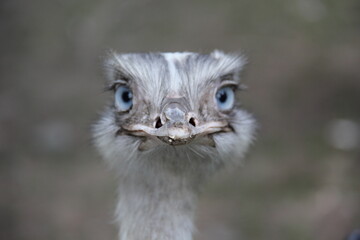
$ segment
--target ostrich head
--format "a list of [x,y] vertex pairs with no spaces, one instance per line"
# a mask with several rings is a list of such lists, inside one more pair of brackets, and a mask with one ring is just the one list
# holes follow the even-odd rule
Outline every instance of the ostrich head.
[[114,99],[106,109],[100,121],[95,125],[94,134],[97,146],[103,156],[115,165],[132,162],[145,157],[163,156],[158,161],[175,161],[181,154],[184,158],[181,163],[173,163],[177,165],[192,164],[197,159],[207,159],[212,166],[223,166],[240,160],[251,142],[254,130],[254,119],[241,106],[237,100],[238,94],[243,88],[240,82],[240,73],[245,62],[242,56],[235,54],[225,54],[219,51],[215,51],[208,55],[187,52],[183,53],[111,54],[105,63],[107,79],[107,89],[113,91]]
[[114,167],[119,177],[119,198],[117,212],[117,218],[120,223],[120,239],[144,239],[155,240],[176,239],[189,240],[193,231],[192,216],[197,190],[205,178],[224,166],[232,166],[240,161],[252,140],[255,124],[252,116],[243,109],[237,99],[242,87],[239,76],[245,61],[242,56],[235,54],[225,54],[219,50],[207,55],[186,52],[182,53],[110,54],[105,64],[107,80],[107,89],[112,92],[112,99],[93,130],[95,144],[103,157]]

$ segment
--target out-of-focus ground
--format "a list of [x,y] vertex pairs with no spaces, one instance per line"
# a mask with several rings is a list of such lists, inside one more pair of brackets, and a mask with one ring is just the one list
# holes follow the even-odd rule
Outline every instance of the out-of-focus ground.
[[242,168],[234,172],[222,174],[208,184],[201,196],[197,216],[198,231],[195,240],[236,240],[240,239],[273,240],[338,240],[360,225],[360,4],[357,0],[255,0],[195,1],[151,0],[104,1],[36,0],[28,1],[2,0],[0,4],[0,216],[0,240],[25,240],[68,239],[85,240],[115,239],[116,229],[112,222],[116,194],[114,176],[106,167],[91,146],[89,127],[96,118],[107,97],[103,90],[101,62],[106,50],[114,49],[120,52],[165,51],[195,51],[208,52],[216,48],[228,51],[242,51],[249,57],[249,64],[243,78],[250,89],[240,97],[244,106],[255,114],[260,124],[258,139]]

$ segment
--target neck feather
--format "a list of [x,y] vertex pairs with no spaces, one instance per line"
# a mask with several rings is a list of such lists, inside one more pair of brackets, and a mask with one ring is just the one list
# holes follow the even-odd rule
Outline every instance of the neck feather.
[[116,214],[120,227],[119,240],[191,240],[194,227],[193,221],[197,192],[203,177],[196,175],[191,171],[183,172],[175,172],[170,168],[144,164],[146,165],[138,166],[130,174],[120,177],[119,190],[119,196]]

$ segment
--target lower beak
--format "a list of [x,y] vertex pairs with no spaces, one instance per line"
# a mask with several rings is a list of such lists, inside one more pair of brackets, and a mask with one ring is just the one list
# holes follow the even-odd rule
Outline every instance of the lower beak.
[[164,142],[171,145],[181,145],[189,143],[193,140],[198,137],[205,137],[212,134],[222,132],[228,132],[232,131],[227,122],[223,121],[214,121],[202,124],[195,127],[190,124],[185,125],[177,127],[178,126],[171,126],[165,125],[160,128],[155,128],[151,127],[141,124],[136,124],[125,127],[127,133],[135,136],[139,136],[151,138],[155,138],[159,139]]

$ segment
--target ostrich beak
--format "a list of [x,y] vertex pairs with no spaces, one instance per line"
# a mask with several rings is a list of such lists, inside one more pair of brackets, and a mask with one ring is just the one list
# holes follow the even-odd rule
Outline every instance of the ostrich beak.
[[187,144],[194,140],[195,138],[199,139],[198,143],[204,145],[215,147],[215,144],[211,136],[211,134],[222,132],[231,132],[232,128],[224,121],[212,121],[196,126],[187,123],[183,123],[180,127],[173,124],[166,124],[159,128],[155,128],[151,127],[141,124],[135,124],[128,126],[125,129],[127,134],[142,137],[144,137],[144,140],[139,147],[139,150],[143,151],[151,148],[156,145],[151,139],[158,139],[167,144],[176,146],[177,145],[182,145]]
[[[170,145],[183,145],[189,143],[199,136],[205,137],[211,134],[219,132],[229,132],[231,129],[227,121],[214,121],[203,123],[199,123],[194,113],[190,112],[183,102],[183,98],[170,98],[163,106],[158,124],[153,124],[157,127],[151,127],[141,124],[134,124],[124,127],[128,134],[150,138],[156,138]],[[214,145],[212,141],[205,141],[207,145]]]

